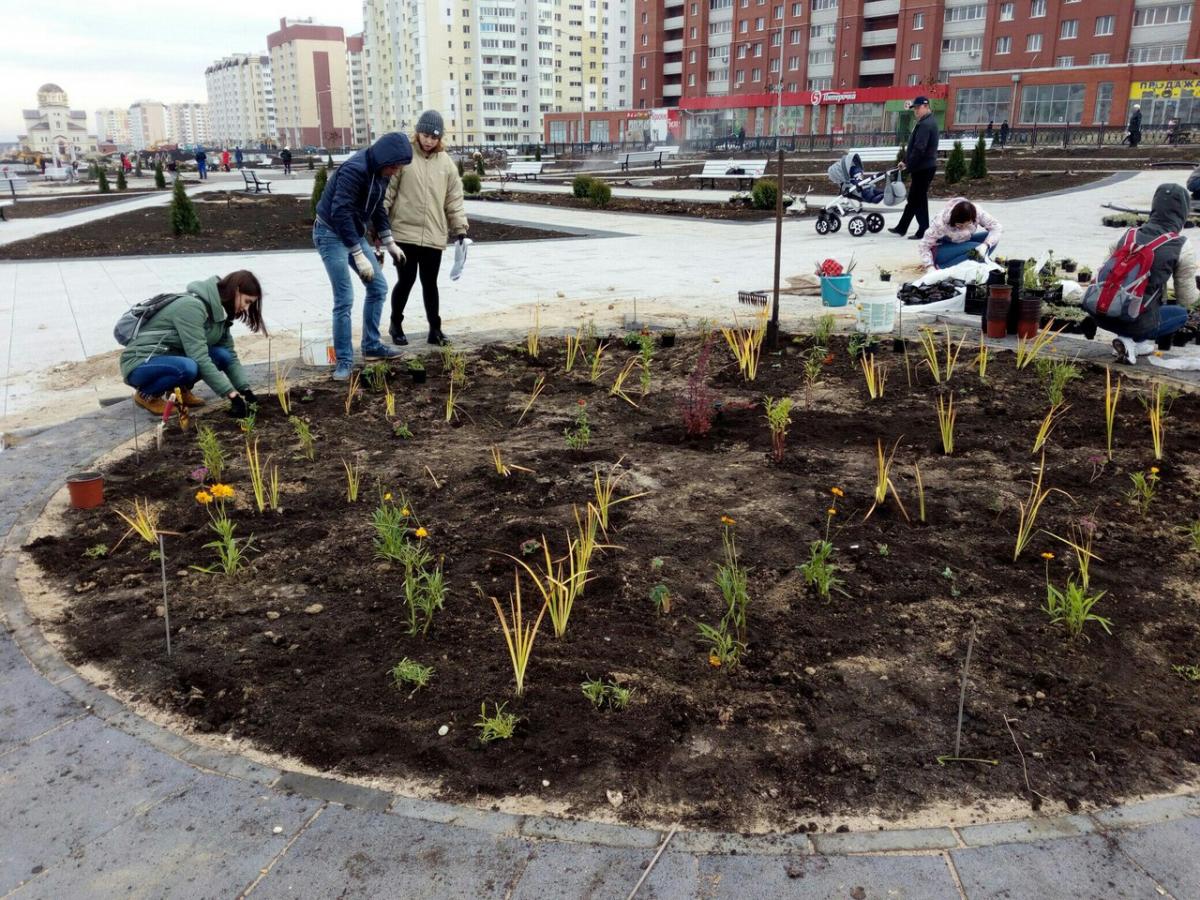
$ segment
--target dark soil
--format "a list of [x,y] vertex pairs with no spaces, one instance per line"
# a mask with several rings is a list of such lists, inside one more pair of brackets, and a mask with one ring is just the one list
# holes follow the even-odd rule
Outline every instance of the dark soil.
[[[260,411],[256,432],[261,452],[281,466],[282,512],[254,513],[241,433],[219,410],[207,416],[228,455],[238,535],[254,536],[250,567],[234,579],[190,570],[214,562],[207,519],[188,474],[202,461],[193,437],[171,429],[162,452],[110,466],[106,508],[68,514],[64,532],[27,548],[68,598],[62,630],[71,661],[99,664],[123,688],[190,721],[199,731],[227,733],[338,773],[439,778],[443,797],[476,801],[523,793],[565,802],[578,815],[606,805],[605,790],[623,791],[619,817],[725,828],[795,826],[818,816],[910,813],[932,803],[1013,797],[1042,802],[1028,791],[1011,724],[1034,790],[1071,808],[1178,785],[1200,764],[1200,688],[1171,669],[1200,663],[1199,555],[1181,528],[1197,516],[1200,398],[1184,394],[1171,409],[1157,495],[1143,518],[1125,497],[1132,474],[1154,465],[1139,385],[1126,383],[1117,415],[1114,462],[1104,464],[1103,371],[1092,367],[1066,389],[1070,409],[1047,443],[1045,485],[1070,493],[1049,495],[1031,547],[1012,561],[1017,516],[1039,459],[1029,451],[1048,402],[1039,377],[998,353],[981,384],[965,351],[951,384],[959,414],[954,456],[940,453],[932,380],[886,348],[877,357],[891,369],[885,401],[867,401],[861,373],[839,338],[806,409],[801,344],[785,339],[782,354],[766,356],[757,382],[744,384],[723,345],[715,350],[710,380],[722,407],[707,437],[686,437],[675,404],[697,356],[696,338],[654,355],[652,388],[636,409],[607,390],[631,352],[614,342],[602,385],[590,384],[585,363],[565,375],[558,340],[535,362],[515,348],[493,345],[470,358],[459,420],[443,421],[447,384],[439,360],[429,359],[429,384],[414,388],[396,372],[397,415],[414,437],[396,438],[381,395],[365,393],[344,414],[345,389],[324,380],[293,410],[313,424],[317,461],[307,463],[274,399]],[[513,675],[489,595],[506,605],[522,546],[545,535],[561,554],[574,507],[590,501],[594,469],[604,473],[623,459],[619,494],[648,493],[614,508],[608,543],[560,641],[543,620],[522,698],[514,698]],[[373,557],[371,516],[384,490],[411,504],[445,570],[450,592],[426,637],[409,635],[400,570]],[[1090,514],[1097,523],[1092,589],[1107,591],[1093,612],[1113,619],[1111,637],[1093,622],[1073,641],[1043,613],[1046,574],[1060,588],[1075,567],[1069,548],[1052,538]],[[713,668],[695,623],[716,623],[725,608],[712,578],[722,555],[722,515],[733,516],[741,562],[749,573],[748,649],[737,666]],[[167,550],[174,656],[164,654],[157,564],[135,537],[98,560],[84,555],[95,544],[117,545],[124,528],[115,513],[139,497],[161,508]],[[843,490],[830,535],[842,590],[821,601],[797,569],[824,530],[833,486]],[[906,521],[893,498],[869,517],[877,442],[898,443],[893,479],[909,515],[917,519],[916,462],[927,492],[927,523]],[[480,746],[474,726],[482,703],[502,702],[522,719],[513,739]],[[785,458],[772,462],[763,395],[797,398]],[[962,666],[972,622],[978,623],[959,755],[998,764],[936,762],[952,752]],[[614,679],[634,691],[626,711],[595,711],[579,690],[587,677]],[[412,695],[393,686],[387,670],[405,656],[436,668],[430,686]],[[562,437],[585,400],[592,440],[584,451],[567,450]],[[362,498],[347,504],[343,460],[363,465]],[[657,615],[649,593],[661,581],[674,599],[670,615]],[[547,388],[522,425],[516,423],[537,377]],[[488,457],[492,446],[521,470],[500,478]],[[523,575],[524,614],[535,616],[534,585]]]
[[4,210],[5,217],[11,219],[44,217],[138,197],[153,191],[153,189],[132,189],[122,192],[114,191],[108,194],[71,195],[47,199],[21,200]]
[[[276,250],[312,249],[312,225],[308,199],[288,196],[250,195],[238,192],[214,192],[192,197],[203,230],[200,235],[175,237],[169,231],[167,206],[137,210],[17,242],[0,246],[0,259],[39,259],[233,252],[260,252]],[[561,232],[479,221],[471,223],[470,236],[475,241],[537,240],[570,236]]]
[[[622,212],[726,220],[757,221],[775,218],[775,210],[759,210],[743,204],[695,202],[615,197],[601,210],[607,212]],[[467,199],[475,199],[484,202],[509,202],[560,207],[582,210],[598,210],[589,200],[577,198],[568,194],[530,191],[516,192],[489,191]]]

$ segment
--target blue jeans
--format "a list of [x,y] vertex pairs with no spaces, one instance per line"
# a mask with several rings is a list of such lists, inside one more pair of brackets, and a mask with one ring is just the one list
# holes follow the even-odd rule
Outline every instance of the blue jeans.
[[[320,222],[315,222],[313,229],[313,242],[321,257],[333,290],[333,341],[338,364],[351,364],[353,360],[353,349],[351,316],[354,297],[353,278],[358,278],[350,258],[350,251],[335,232]],[[366,295],[363,307],[362,350],[366,353],[382,347],[379,327],[383,306],[388,296],[387,281],[368,241],[363,236],[360,240],[360,246],[374,269],[374,278],[366,287]]]
[[1125,322],[1115,319],[1107,320],[1102,318],[1097,320],[1101,327],[1118,335],[1130,337],[1138,341],[1154,340],[1170,335],[1179,330],[1187,323],[1188,311],[1186,307],[1175,305],[1162,305],[1157,311],[1157,326],[1145,331],[1144,316],[1137,322]]
[[[197,363],[189,357],[183,356],[166,355],[152,358],[136,367],[127,378],[127,383],[135,388],[142,394],[153,397],[159,397],[178,387],[190,390],[200,377]],[[233,360],[232,354],[223,347],[211,346],[209,350],[209,356],[220,371],[225,372]]]
[[970,252],[979,248],[986,240],[988,235],[986,231],[981,230],[974,233],[969,240],[957,243],[951,241],[946,238],[942,238],[934,249],[934,262],[938,268],[947,268],[966,260]]
[[197,162],[199,178],[203,180],[207,178],[207,165],[206,161],[201,161]]

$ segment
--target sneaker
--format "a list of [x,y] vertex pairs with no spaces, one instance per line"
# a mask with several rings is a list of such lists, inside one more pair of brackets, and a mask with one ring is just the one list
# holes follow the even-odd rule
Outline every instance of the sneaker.
[[331,375],[332,380],[339,381],[348,381],[352,373],[352,364],[347,362],[339,362],[335,367]]
[[390,333],[390,338],[393,344],[397,346],[407,346],[409,342],[402,330],[398,332],[394,331]]
[[1135,343],[1130,339],[1126,337],[1115,337],[1112,343],[1114,354],[1118,363],[1132,365],[1136,365],[1137,352]]
[[906,229],[902,229],[898,227],[885,229],[889,232],[904,237]]
[[161,416],[165,410],[165,401],[160,397],[155,397],[144,394],[140,392],[135,392],[133,399],[135,404],[143,408],[156,415]]
[[431,345],[442,346],[449,345],[451,342],[444,334],[439,331],[437,332],[430,332],[427,339],[427,343]]
[[206,405],[206,400],[197,396],[189,390],[183,389],[181,392],[183,404],[188,407],[200,407]]
[[373,348],[363,348],[363,356],[365,360],[372,361],[395,359],[400,358],[404,355],[402,351],[393,347],[388,347],[385,345],[381,344],[377,347]]

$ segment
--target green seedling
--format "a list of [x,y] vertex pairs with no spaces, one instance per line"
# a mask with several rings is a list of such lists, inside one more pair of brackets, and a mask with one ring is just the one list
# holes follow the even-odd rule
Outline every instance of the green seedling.
[[487,712],[487,704],[485,701],[481,706],[481,712],[480,719],[475,723],[480,732],[479,743],[488,744],[495,740],[509,739],[513,736],[517,724],[520,720],[515,714],[503,711],[506,703],[495,705],[494,713],[489,716]]
[[393,667],[390,672],[396,686],[402,688],[412,685],[412,694],[422,688],[427,687],[434,673],[433,667],[422,665],[407,657],[405,657]]

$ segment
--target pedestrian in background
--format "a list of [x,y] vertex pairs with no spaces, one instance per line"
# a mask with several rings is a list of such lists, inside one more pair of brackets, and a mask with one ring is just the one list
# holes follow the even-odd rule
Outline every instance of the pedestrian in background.
[[939,130],[927,97],[922,95],[914,98],[911,106],[918,120],[909,139],[904,161],[899,164],[900,168],[909,172],[911,181],[904,210],[897,226],[890,231],[902,237],[915,217],[918,227],[911,239],[922,240],[929,225],[928,192],[936,172],[938,156]]
[[281,152],[280,156],[282,164],[284,168],[284,174],[289,176],[291,175],[292,159],[292,155],[289,147],[285,146]]
[[235,163],[238,169],[243,169],[243,153],[241,148],[237,147],[235,150]]
[[197,166],[200,180],[207,180],[207,155],[202,146],[197,146],[195,153],[195,159]]
[[396,260],[398,279],[391,296],[391,318],[390,335],[394,344],[402,346],[408,343],[403,327],[404,310],[413,286],[419,276],[428,326],[427,343],[437,345],[449,343],[441,329],[440,298],[437,283],[441,260],[449,235],[456,243],[464,240],[469,226],[464,208],[462,184],[457,168],[444,149],[442,141],[444,122],[440,112],[429,110],[422,114],[417,124],[412,161],[391,178],[385,203],[393,237],[405,256]]
[[228,149],[224,148],[221,154],[221,165],[224,172],[230,172],[230,155]]
[[1129,120],[1127,139],[1131,149],[1136,149],[1141,139],[1141,129],[1142,115],[1140,105],[1135,104]]
[[1002,123],[999,132],[999,143],[1002,147],[1006,145],[1010,130],[1008,121],[1006,118]]

